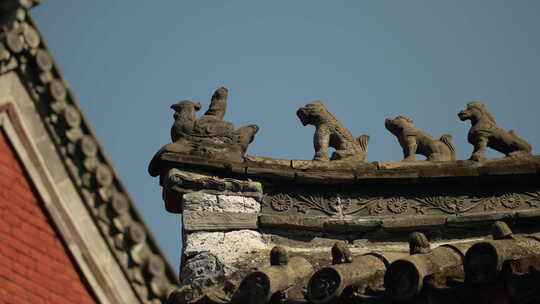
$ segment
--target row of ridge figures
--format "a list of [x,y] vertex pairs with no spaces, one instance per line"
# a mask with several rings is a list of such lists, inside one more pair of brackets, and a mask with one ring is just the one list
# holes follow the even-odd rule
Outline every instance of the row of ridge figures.
[[[175,111],[174,123],[171,129],[171,138],[173,143],[188,147],[193,150],[201,150],[209,153],[213,153],[243,156],[259,129],[258,125],[249,125],[235,130],[233,124],[223,120],[227,108],[228,90],[223,87],[216,90],[212,96],[209,109],[197,119],[196,112],[202,108],[200,103],[187,100],[181,101],[170,106]],[[303,125],[311,125],[315,126],[314,143],[315,154],[312,160],[321,161],[339,160],[363,162],[367,154],[370,136],[366,135],[356,137],[330,112],[322,101],[316,101],[299,108],[296,114]],[[480,161],[485,159],[485,149],[490,148],[511,157],[523,157],[531,155],[532,148],[528,142],[519,137],[512,131],[507,131],[499,127],[487,108],[482,102],[468,102],[466,109],[459,112],[458,116],[462,121],[471,120],[471,127],[468,134],[468,142],[475,147],[469,160]],[[424,155],[428,161],[456,161],[456,155],[451,135],[445,134],[438,139],[416,127],[410,118],[403,116],[385,119],[385,128],[396,136],[404,154],[404,161],[416,161],[416,154]],[[328,158],[328,148],[336,149]]]

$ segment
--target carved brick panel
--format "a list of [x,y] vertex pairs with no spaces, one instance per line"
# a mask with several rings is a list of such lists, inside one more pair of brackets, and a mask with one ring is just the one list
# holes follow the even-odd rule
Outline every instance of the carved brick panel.
[[517,187],[500,187],[496,189],[459,189],[450,191],[442,189],[428,189],[424,190],[420,187],[416,189],[404,189],[396,187],[396,189],[377,189],[361,191],[345,190],[332,191],[328,189],[298,192],[291,189],[277,189],[266,194],[263,199],[263,213],[292,214],[315,216],[357,216],[361,217],[372,216],[421,215],[457,215],[487,211],[510,211],[536,208],[540,207],[540,187]]

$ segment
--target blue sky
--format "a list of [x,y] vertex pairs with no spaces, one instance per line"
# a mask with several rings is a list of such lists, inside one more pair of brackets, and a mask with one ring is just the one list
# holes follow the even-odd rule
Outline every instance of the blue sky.
[[[172,264],[178,268],[180,249],[180,217],[165,212],[157,179],[147,176],[146,167],[155,152],[168,141],[173,112],[168,106],[182,99],[200,101],[206,109],[213,91],[222,85],[230,89],[229,107],[225,119],[238,126],[256,122],[261,128],[247,154],[288,159],[311,159],[313,127],[303,127],[295,115],[296,110],[308,102],[321,99],[354,135],[369,134],[371,138],[367,161],[396,161],[402,159],[401,150],[395,138],[384,127],[384,118],[402,115],[410,116],[418,127],[437,137],[444,133],[451,133],[460,159],[468,159],[473,148],[466,140],[469,123],[459,121],[457,114],[468,101],[484,100],[502,128],[511,129],[531,143],[536,155],[540,146],[539,122],[540,70],[540,1],[531,0],[509,1],[500,0],[452,1],[415,0],[255,1],[117,1],[103,0],[81,1],[47,1],[33,10],[33,15],[47,43],[99,138],[121,175],[138,207]],[[489,157],[499,157],[497,152],[489,152]]]

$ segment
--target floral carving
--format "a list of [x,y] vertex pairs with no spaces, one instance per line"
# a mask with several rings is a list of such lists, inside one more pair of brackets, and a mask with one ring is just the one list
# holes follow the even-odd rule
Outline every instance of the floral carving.
[[329,209],[325,203],[325,198],[322,196],[315,196],[311,195],[307,196],[302,195],[298,195],[299,200],[298,204],[294,205],[297,207],[298,211],[302,213],[306,213],[308,209],[311,209],[318,210],[330,215],[334,214],[336,213],[331,210],[329,210]]
[[531,207],[540,207],[540,192],[527,192],[526,195],[530,196],[530,199],[526,200],[527,204]]
[[470,212],[493,211],[501,211],[509,209],[518,209],[540,207],[540,191],[514,192],[502,192],[497,195],[486,193],[479,193],[475,195],[422,193],[391,196],[364,193],[356,192],[340,192],[336,193],[322,192],[293,193],[287,192],[267,197],[265,201],[267,206],[275,211],[281,212],[286,211],[312,215],[345,216],[361,216],[370,215],[374,216],[404,214],[411,212],[417,214],[449,214],[456,215]]
[[435,209],[451,214],[458,214],[463,212],[468,209],[465,203],[465,199],[462,197],[437,196],[436,196],[430,196],[419,200],[420,203],[426,206],[427,209]]
[[280,212],[288,210],[292,205],[292,200],[290,196],[286,194],[280,193],[270,198],[270,206],[275,210]]
[[377,201],[376,203],[372,205],[369,209],[369,213],[372,214],[380,214],[385,210],[384,206],[384,202],[382,201]]
[[406,198],[399,196],[401,197],[394,197],[388,200],[387,205],[387,207],[392,213],[399,214],[405,213],[408,210],[409,204]]
[[499,208],[500,203],[499,205],[500,201],[496,198],[491,198],[487,200],[484,206],[485,211],[486,210],[493,210],[497,209],[498,206]]
[[515,193],[505,193],[500,197],[500,201],[503,206],[507,208],[512,209],[519,207],[521,205],[522,199],[520,195]]

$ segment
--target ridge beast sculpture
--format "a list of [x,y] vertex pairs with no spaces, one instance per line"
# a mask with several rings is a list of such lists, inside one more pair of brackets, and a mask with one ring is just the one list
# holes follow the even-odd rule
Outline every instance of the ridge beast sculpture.
[[392,119],[385,119],[385,125],[386,129],[396,136],[403,150],[404,157],[403,161],[416,161],[416,154],[420,154],[426,156],[428,161],[456,161],[455,150],[451,142],[452,136],[448,134],[445,134],[438,140],[427,133],[419,129],[413,125],[413,121],[409,118],[402,116],[398,116]]
[[484,155],[486,146],[504,154],[509,157],[518,157],[531,155],[531,148],[530,144],[516,135],[513,130],[506,131],[499,127],[493,117],[482,102],[469,102],[465,110],[458,113],[459,118],[463,121],[467,120],[471,120],[471,128],[468,134],[468,141],[474,146],[474,150],[470,158],[471,160],[480,161],[485,159]]
[[237,161],[243,161],[243,157],[249,145],[253,140],[259,128],[256,124],[245,126],[236,130],[233,124],[223,120],[227,107],[228,89],[223,87],[216,90],[212,96],[209,108],[201,117],[197,118],[196,113],[202,108],[200,103],[187,100],[184,100],[170,106],[174,111],[174,122],[171,128],[171,139],[173,143],[165,145],[154,157],[149,166],[149,171],[152,176],[157,176],[159,173],[159,157],[165,151],[199,155],[206,157],[215,157]]
[[328,161],[328,148],[331,147],[335,149],[330,159],[335,160],[363,161],[367,155],[369,136],[365,135],[355,138],[335,117],[332,113],[330,113],[322,101],[315,101],[299,109],[296,114],[304,126],[309,124],[314,125],[316,129],[314,135],[314,143],[315,155],[313,160],[324,161]]
[[184,100],[170,106],[175,112],[174,117],[175,121],[171,129],[171,138],[174,143],[186,144],[205,150],[225,153],[230,152],[235,152],[243,155],[254,138],[259,129],[258,125],[249,125],[234,131],[234,124],[223,120],[226,111],[228,94],[228,90],[222,87],[215,91],[212,97],[210,106],[204,115],[197,119],[196,112],[201,109],[201,103]]

